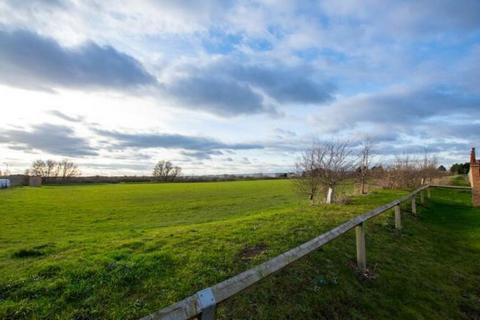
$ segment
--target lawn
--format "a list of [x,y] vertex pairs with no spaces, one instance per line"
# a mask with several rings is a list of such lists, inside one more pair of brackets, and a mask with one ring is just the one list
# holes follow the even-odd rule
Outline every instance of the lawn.
[[[51,318],[72,319],[135,319],[192,294],[198,290],[234,275],[308,240],[350,218],[394,199],[406,192],[379,190],[367,196],[354,197],[350,204],[312,207],[294,193],[291,182],[285,180],[204,183],[92,185],[10,189],[0,191],[0,318],[10,319]],[[331,319],[412,318],[437,319],[478,317],[480,272],[478,264],[480,252],[480,210],[471,208],[469,194],[464,192],[435,190],[432,198],[416,218],[405,213],[403,232],[392,229],[391,213],[368,222],[367,254],[371,276],[366,280],[354,271],[354,233],[350,233],[251,288],[219,308],[219,316],[226,319],[319,318]]]

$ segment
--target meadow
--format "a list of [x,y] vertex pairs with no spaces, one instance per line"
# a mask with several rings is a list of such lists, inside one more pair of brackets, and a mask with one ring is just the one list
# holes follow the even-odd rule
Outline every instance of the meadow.
[[[136,319],[247,269],[300,244],[357,215],[397,198],[407,191],[377,190],[366,196],[355,196],[349,204],[311,206],[295,193],[291,181],[285,180],[249,181],[198,183],[93,185],[26,187],[0,191],[0,319]],[[480,210],[471,207],[468,192],[435,190],[432,199],[420,209],[417,217],[404,213],[404,229],[400,232],[394,229],[391,214],[382,215],[368,223],[367,256],[370,274],[367,278],[359,275],[354,268],[355,248],[353,231],[239,295],[218,309],[219,318],[230,319],[314,318],[319,319],[399,319],[412,318],[435,319],[474,319],[480,315],[480,268],[477,263],[480,252]]]

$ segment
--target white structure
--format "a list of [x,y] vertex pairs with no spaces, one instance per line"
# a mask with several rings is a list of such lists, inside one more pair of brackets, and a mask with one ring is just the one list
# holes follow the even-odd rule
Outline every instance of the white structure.
[[8,179],[0,179],[0,189],[3,188],[9,188],[10,186],[10,180]]
[[332,204],[332,203],[334,200],[334,190],[330,187],[329,186],[328,190],[326,202],[328,204]]

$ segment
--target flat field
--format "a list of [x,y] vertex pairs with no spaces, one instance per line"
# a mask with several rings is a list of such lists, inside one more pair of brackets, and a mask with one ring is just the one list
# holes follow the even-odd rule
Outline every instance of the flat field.
[[[396,198],[406,192],[379,190],[365,196],[354,197],[349,204],[312,207],[294,193],[292,183],[286,180],[266,180],[204,183],[49,186],[38,188],[19,188],[0,191],[0,319],[136,319],[247,269],[308,240],[352,217]],[[405,214],[403,232],[392,229],[392,214],[386,214],[368,223],[367,252],[370,275],[367,279],[355,273],[353,260],[355,253],[353,231],[246,291],[219,308],[219,317],[227,319],[319,319],[422,318],[426,319],[467,318],[476,319],[480,314],[480,266],[480,210],[471,208],[469,194],[464,192],[435,190],[433,196],[417,217]]]

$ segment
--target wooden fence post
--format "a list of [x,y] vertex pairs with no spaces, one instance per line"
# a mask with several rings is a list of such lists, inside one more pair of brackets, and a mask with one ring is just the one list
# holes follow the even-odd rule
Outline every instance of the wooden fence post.
[[412,199],[412,204],[411,202],[412,209],[412,213],[415,214],[417,213],[416,204],[416,196],[413,196]]
[[424,192],[425,191],[421,191],[420,194],[420,201],[422,205],[425,203]]
[[356,238],[357,260],[357,265],[359,269],[363,272],[367,271],[366,270],[366,257],[365,236],[365,222],[364,222],[356,226]]
[[429,188],[427,188],[427,198],[429,198],[430,200],[431,196],[431,189]]
[[400,204],[394,207],[395,215],[395,228],[399,230],[402,229],[401,216],[401,211]]

